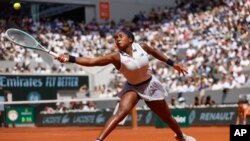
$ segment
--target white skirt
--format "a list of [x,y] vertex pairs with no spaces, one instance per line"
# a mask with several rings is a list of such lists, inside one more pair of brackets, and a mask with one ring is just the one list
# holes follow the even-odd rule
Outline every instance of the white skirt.
[[143,82],[140,84],[136,85],[132,85],[127,82],[124,85],[122,90],[118,93],[118,97],[120,97],[126,93],[126,92],[131,91],[135,91],[140,97],[146,101],[163,100],[168,95],[167,92],[162,84],[158,79],[153,76],[152,77],[149,81]]

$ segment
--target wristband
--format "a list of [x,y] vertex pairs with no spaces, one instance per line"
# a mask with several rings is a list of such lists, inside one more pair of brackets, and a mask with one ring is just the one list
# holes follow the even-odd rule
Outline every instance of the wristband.
[[170,59],[167,59],[166,63],[171,66],[175,65],[174,64],[174,61]]
[[75,63],[76,61],[76,57],[74,56],[69,55],[69,59],[68,62]]

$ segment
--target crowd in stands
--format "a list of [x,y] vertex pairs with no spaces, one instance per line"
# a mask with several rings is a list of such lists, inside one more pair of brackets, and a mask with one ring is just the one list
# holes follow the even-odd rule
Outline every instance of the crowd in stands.
[[[209,0],[195,0],[185,1],[179,0],[176,8],[153,8],[149,13],[141,12],[134,16],[131,21],[122,20],[118,22],[108,21],[99,23],[94,20],[90,23],[76,22],[69,19],[54,18],[54,19],[47,18],[35,21],[28,17],[17,17],[0,20],[0,60],[16,61],[16,66],[13,68],[0,68],[0,72],[17,73],[81,73],[87,73],[79,67],[72,69],[67,68],[62,64],[55,64],[47,67],[43,65],[43,56],[33,51],[27,51],[12,44],[4,38],[4,32],[11,23],[13,27],[19,25],[22,29],[31,33],[44,45],[53,51],[59,54],[65,53],[77,56],[87,56],[89,57],[98,56],[109,53],[115,50],[113,42],[113,34],[118,30],[126,28],[131,30],[135,36],[135,40],[139,42],[145,42],[151,46],[160,50],[177,62],[185,65],[188,71],[188,75],[184,77],[180,77],[173,69],[164,63],[154,59],[150,59],[150,65],[155,75],[162,81],[169,92],[179,92],[183,93],[188,92],[200,91],[208,88],[214,90],[230,89],[250,86],[250,74],[248,69],[250,65],[250,48],[249,44],[250,28],[250,0]],[[106,86],[96,86],[95,90],[105,95],[113,96],[121,89],[124,78],[119,74],[117,70],[113,70],[114,79],[109,82]],[[32,61],[37,62],[37,66],[31,68]]]
[[58,113],[75,112],[90,111],[94,112],[92,111],[96,111],[100,110],[98,108],[97,110],[96,103],[92,101],[71,101],[69,102],[58,102],[60,103],[56,104],[56,107],[51,106],[47,105],[43,107],[45,108],[39,113],[46,114],[53,114]]
[[[249,70],[250,62],[249,31],[250,15],[250,1],[248,0],[236,1],[238,2],[228,0],[228,1],[210,1],[197,5],[189,1],[175,9],[154,9],[147,15],[140,13],[132,20],[137,24],[133,24],[134,33],[137,41],[142,41],[146,42],[152,46],[161,50],[179,62],[184,64],[188,69],[188,77],[180,77],[170,68],[163,63],[156,60],[151,60],[151,66],[155,75],[165,84],[166,88],[170,93],[173,92],[181,93],[199,91],[202,93],[203,89],[220,90],[227,90],[249,86],[250,82]],[[121,89],[122,83],[116,83],[124,81],[123,77],[115,70],[112,72],[116,77],[111,81],[112,87],[99,86],[99,88],[104,94],[107,90],[109,95],[112,88],[116,88],[116,91],[113,91],[114,94]]]

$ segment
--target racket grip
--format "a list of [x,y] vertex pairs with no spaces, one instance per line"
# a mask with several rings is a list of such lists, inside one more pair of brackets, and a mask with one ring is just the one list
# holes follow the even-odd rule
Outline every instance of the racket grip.
[[51,51],[47,52],[54,57],[56,58],[60,56],[56,53]]

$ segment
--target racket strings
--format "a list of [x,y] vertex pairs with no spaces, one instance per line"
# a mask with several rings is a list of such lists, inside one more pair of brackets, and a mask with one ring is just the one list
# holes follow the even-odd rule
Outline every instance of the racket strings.
[[[35,49],[46,62],[53,62],[53,60],[51,56],[56,57],[59,55],[53,52],[48,49],[46,48],[48,47],[43,46],[38,42],[36,38],[35,38],[31,35],[30,34],[18,29],[11,29],[13,28],[6,30],[6,35],[7,39],[8,39],[15,44],[25,48],[28,49]],[[39,38],[38,36],[37,38]]]
[[10,39],[14,42],[22,46],[26,46],[34,48],[37,47],[37,43],[34,39],[27,35],[19,31],[15,30],[11,30],[7,32],[7,35],[9,38]]

